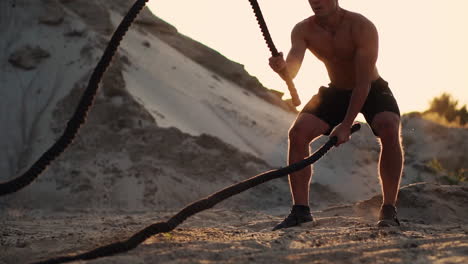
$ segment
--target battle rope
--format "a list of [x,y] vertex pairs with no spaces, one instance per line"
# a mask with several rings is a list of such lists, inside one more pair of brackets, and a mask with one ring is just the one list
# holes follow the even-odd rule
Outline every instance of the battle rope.
[[[102,257],[109,256],[128,251],[136,247],[150,237],[160,233],[170,232],[187,219],[187,218],[207,209],[211,208],[222,201],[226,199],[256,186],[269,181],[289,174],[302,169],[314,163],[327,153],[337,142],[337,137],[332,137],[319,149],[310,156],[301,161],[279,169],[270,171],[260,174],[228,187],[190,204],[184,208],[165,222],[160,222],[150,225],[136,233],[126,240],[117,242],[100,247],[84,253],[72,256],[63,256],[33,263],[35,264],[53,264],[64,263],[79,260],[88,260]],[[360,124],[355,124],[351,129],[352,133],[360,129]]]
[[61,137],[22,175],[12,180],[0,184],[0,196],[14,193],[27,186],[39,176],[53,160],[57,158],[71,143],[74,139],[81,125],[85,122],[88,111],[92,105],[100,82],[124,36],[138,14],[145,5],[148,0],[136,0],[136,1],[115,31],[100,60],[95,68],[89,81],[86,89],[72,117],[69,121]]
[[[272,39],[265,21],[257,0],[249,0],[250,3],[255,15],[263,36],[266,43],[273,57],[281,56],[280,55],[275,46]],[[292,97],[292,101],[295,106],[300,105],[300,101],[294,84],[286,68],[281,74],[285,79],[289,91]]]

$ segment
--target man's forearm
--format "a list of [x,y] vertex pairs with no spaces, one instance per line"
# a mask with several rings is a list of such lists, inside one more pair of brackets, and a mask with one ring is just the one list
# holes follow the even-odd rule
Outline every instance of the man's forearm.
[[295,66],[297,67],[292,66],[295,64],[288,64],[287,62],[286,66],[280,73],[279,71],[279,76],[284,80],[293,79],[295,78],[299,70],[299,67]]
[[284,76],[289,78],[294,79],[297,75],[301,66],[301,63],[297,61],[297,59],[289,55],[288,56],[286,60],[286,67],[288,76]]
[[353,89],[349,105],[344,119],[342,123],[351,126],[353,123],[357,115],[358,115],[362,108],[367,98],[370,88],[370,84],[368,83],[364,83],[366,84],[362,84],[358,85]]

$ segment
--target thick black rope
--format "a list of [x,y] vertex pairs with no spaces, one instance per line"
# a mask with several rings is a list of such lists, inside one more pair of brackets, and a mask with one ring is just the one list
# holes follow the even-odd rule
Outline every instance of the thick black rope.
[[[64,263],[79,260],[89,260],[125,252],[133,249],[150,237],[157,234],[162,233],[169,232],[174,229],[189,217],[207,209],[211,208],[222,201],[226,199],[256,186],[271,180],[282,177],[291,173],[302,169],[314,163],[327,153],[337,142],[337,138],[333,137],[327,141],[324,145],[310,156],[301,161],[279,169],[266,172],[253,177],[228,187],[190,204],[184,208],[165,222],[159,222],[151,225],[139,231],[126,240],[117,242],[100,247],[84,253],[72,256],[64,256],[50,259],[33,263],[34,264],[53,264]],[[354,124],[351,130],[352,133],[360,129],[360,124]]]
[[[276,57],[280,55],[277,49],[274,44],[265,21],[257,0],[249,0],[257,21],[260,28],[265,41],[270,51],[272,56]],[[294,83],[288,73],[286,69],[282,74],[285,78],[286,83],[293,99],[293,103],[295,103],[295,98],[299,99],[297,93]]]
[[89,110],[93,103],[98,87],[103,75],[110,64],[112,59],[118,48],[122,39],[138,14],[145,5],[148,0],[137,0],[131,8],[118,27],[115,31],[100,60],[94,70],[87,87],[73,115],[69,121],[62,135],[27,171],[20,176],[12,180],[0,184],[0,196],[14,193],[27,186],[39,176],[53,160],[57,158],[73,141],[79,129],[86,119]]
[[267,26],[260,8],[258,2],[255,0],[249,0],[251,6],[253,10],[260,28],[265,41],[273,57],[274,56],[279,56],[279,53],[273,42],[272,38],[270,34]]

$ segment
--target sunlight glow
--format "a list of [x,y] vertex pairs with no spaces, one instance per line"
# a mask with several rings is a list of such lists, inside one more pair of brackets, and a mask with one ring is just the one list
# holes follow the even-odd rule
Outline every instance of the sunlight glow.
[[[403,113],[413,111],[421,111],[427,109],[430,100],[444,92],[450,93],[462,104],[468,104],[468,35],[466,29],[468,25],[468,0],[454,0],[443,2],[431,0],[395,1],[381,1],[369,0],[351,1],[341,0],[340,4],[345,9],[363,14],[375,23],[379,31],[380,43],[380,51],[377,66],[382,77],[388,81]],[[286,85],[268,66],[269,51],[262,37],[248,0],[210,0],[188,1],[166,0],[150,0],[148,4],[150,8],[156,15],[175,26],[182,33],[218,51],[230,59],[245,65],[248,72],[257,77],[266,87],[282,91],[287,91]],[[307,0],[284,1],[274,1],[258,0],[275,44],[280,51],[287,53],[290,46],[290,31],[296,23],[312,14]],[[303,106],[320,87],[329,83],[325,68],[317,59],[308,54],[295,81]]]

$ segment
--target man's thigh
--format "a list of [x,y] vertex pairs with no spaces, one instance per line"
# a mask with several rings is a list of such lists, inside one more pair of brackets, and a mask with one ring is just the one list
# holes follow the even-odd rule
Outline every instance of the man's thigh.
[[389,87],[387,82],[382,79],[380,79],[377,83],[373,84],[361,112],[362,112],[367,122],[371,127],[375,135],[379,136],[376,130],[378,122],[375,120],[389,120],[387,121],[395,120],[399,121],[400,117],[400,112],[399,107]]
[[301,112],[297,117],[290,130],[290,135],[292,134],[302,136],[310,141],[319,136],[325,133],[330,130],[330,126],[324,121],[315,115],[313,114]]
[[351,92],[349,91],[340,91],[336,89],[324,87],[320,87],[318,94],[314,95],[310,101],[305,105],[301,113],[311,114],[327,124],[329,129],[322,134],[328,135],[335,126],[342,122],[346,113],[349,103]]

